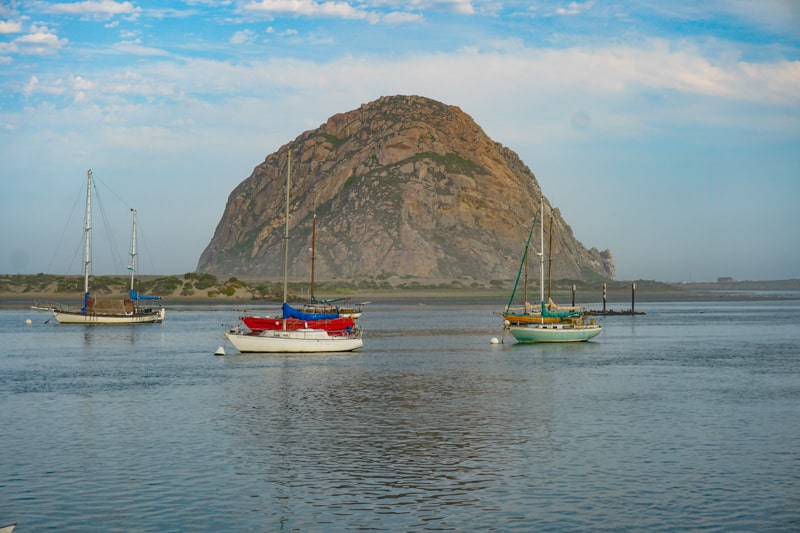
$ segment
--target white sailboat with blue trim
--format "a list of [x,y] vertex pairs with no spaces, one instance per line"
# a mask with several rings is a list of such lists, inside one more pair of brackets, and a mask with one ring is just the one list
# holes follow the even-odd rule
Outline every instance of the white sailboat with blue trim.
[[155,306],[150,302],[161,299],[157,296],[139,295],[135,289],[136,241],[136,209],[131,209],[133,217],[130,255],[131,261],[129,268],[131,275],[129,298],[110,298],[98,299],[90,293],[91,237],[91,203],[92,173],[90,169],[87,173],[87,189],[84,234],[85,246],[84,269],[84,298],[82,307],[55,305],[51,308],[55,319],[61,324],[112,325],[150,323],[161,323],[165,317],[165,309],[162,305]]

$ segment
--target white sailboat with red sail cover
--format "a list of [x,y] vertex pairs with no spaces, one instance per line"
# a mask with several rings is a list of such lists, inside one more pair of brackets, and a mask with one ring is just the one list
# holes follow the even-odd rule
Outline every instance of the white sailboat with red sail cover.
[[[262,316],[245,313],[239,317],[249,330],[256,333],[267,330],[280,330],[284,329],[293,330],[308,328],[322,329],[335,334],[355,328],[355,318],[359,318],[360,312],[357,317],[350,313],[341,313],[338,308],[334,308],[327,306],[314,306],[310,304],[305,304],[302,310],[297,310],[284,301],[281,310],[280,316]],[[316,215],[314,215],[312,234],[311,287],[310,291],[311,299],[314,302],[314,259],[316,220]]]
[[341,330],[327,330],[313,325],[313,321],[295,329],[290,329],[291,317],[286,315],[296,311],[287,303],[288,287],[289,210],[289,205],[291,178],[291,149],[288,153],[286,191],[284,270],[283,315],[275,324],[277,329],[265,329],[247,332],[235,329],[224,334],[236,349],[243,353],[296,353],[341,352],[356,350],[364,346],[360,330],[355,326],[345,328]]

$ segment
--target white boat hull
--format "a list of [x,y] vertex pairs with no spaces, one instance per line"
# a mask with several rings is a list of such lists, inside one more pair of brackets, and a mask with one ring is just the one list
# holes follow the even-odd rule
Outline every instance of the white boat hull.
[[258,334],[250,334],[239,332],[231,332],[225,333],[226,337],[237,350],[243,353],[311,353],[334,352],[346,352],[356,350],[364,346],[360,334],[343,335],[339,336],[317,329],[300,329],[298,330],[289,330],[265,331]]
[[165,309],[161,308],[153,312],[127,315],[111,314],[86,314],[79,311],[75,312],[71,311],[64,311],[57,309],[53,309],[53,314],[56,320],[62,324],[110,325],[118,325],[148,323],[159,323],[163,321],[165,317]]
[[509,330],[518,343],[547,343],[570,342],[585,342],[595,337],[601,333],[602,329],[600,325],[549,324],[545,323],[525,326],[511,326]]

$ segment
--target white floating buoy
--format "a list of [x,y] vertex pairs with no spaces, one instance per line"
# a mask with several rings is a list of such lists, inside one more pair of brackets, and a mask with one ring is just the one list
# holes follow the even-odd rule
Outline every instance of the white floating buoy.
[[225,355],[225,351],[223,346],[219,346],[215,352],[215,356],[216,355],[220,356]]
[[492,344],[499,344],[499,342],[498,338],[494,337],[490,340],[491,345]]
[[25,322],[25,324],[29,325],[32,324],[32,320],[30,319],[26,319]]

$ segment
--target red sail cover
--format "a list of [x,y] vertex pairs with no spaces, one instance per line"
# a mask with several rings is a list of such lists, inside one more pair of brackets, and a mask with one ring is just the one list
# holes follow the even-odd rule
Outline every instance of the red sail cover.
[[312,320],[303,320],[292,318],[285,319],[273,317],[262,317],[246,315],[241,317],[242,322],[253,332],[259,332],[267,330],[280,330],[284,329],[284,319],[286,322],[286,330],[293,330],[306,328],[323,329],[330,333],[338,331],[344,332],[354,327],[355,323],[354,319],[349,317],[339,317],[330,319]]

